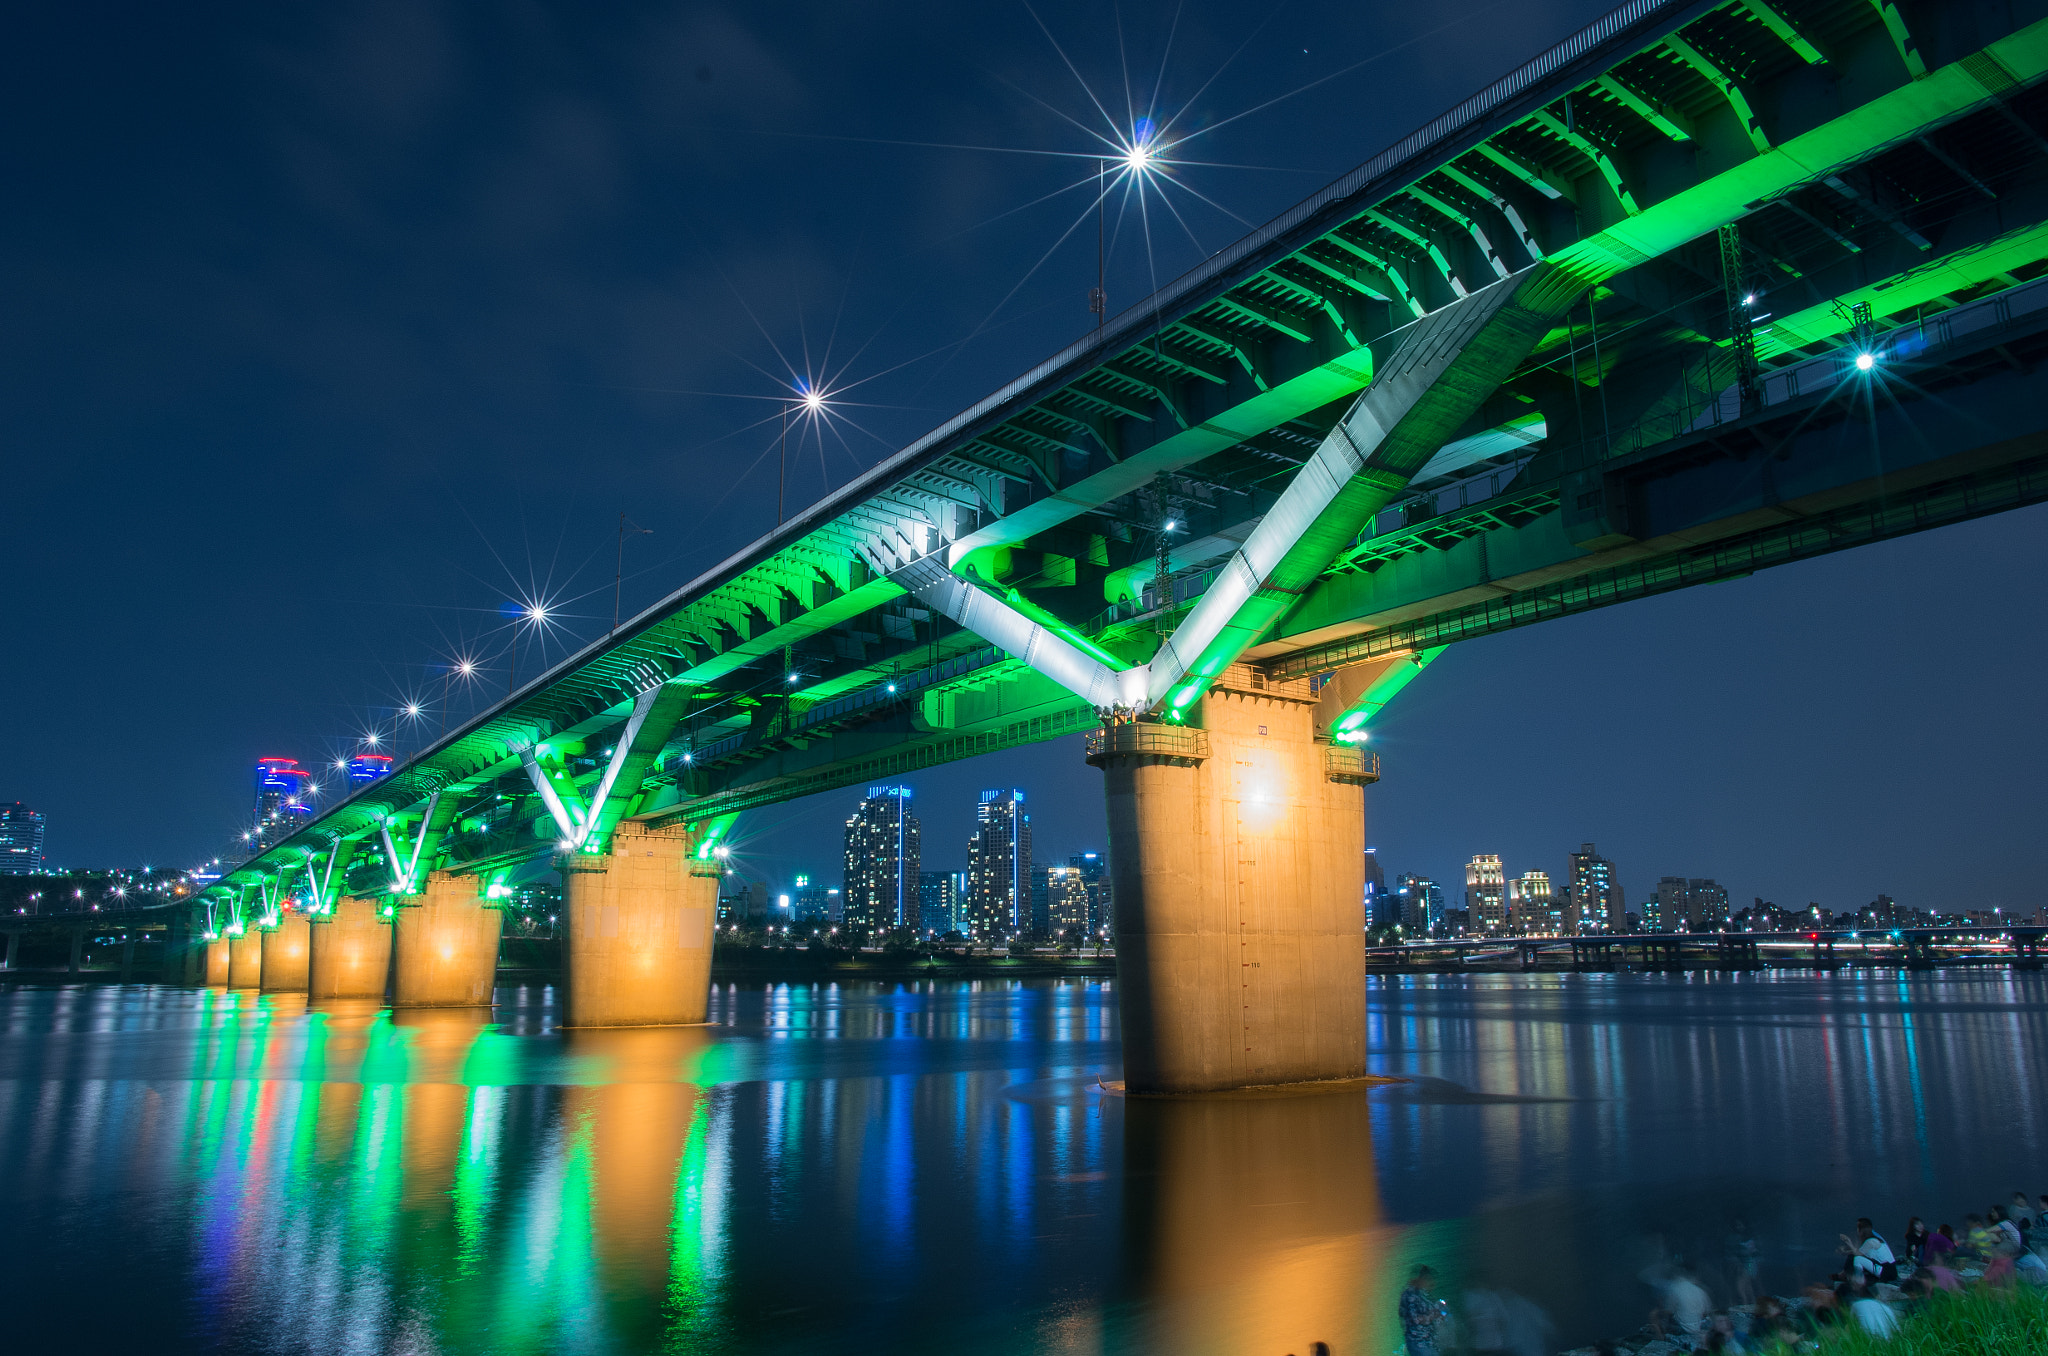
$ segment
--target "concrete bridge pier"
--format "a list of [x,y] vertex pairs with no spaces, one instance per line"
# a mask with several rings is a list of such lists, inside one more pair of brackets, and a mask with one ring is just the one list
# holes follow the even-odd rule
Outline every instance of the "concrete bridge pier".
[[230,988],[260,988],[262,976],[262,943],[260,930],[248,929],[243,934],[228,938],[229,961],[227,983]]
[[566,1027],[638,1027],[697,1024],[707,1020],[717,872],[696,873],[695,838],[682,826],[650,830],[631,820],[618,823],[605,855],[577,855],[564,860],[567,929],[564,953],[566,978]]
[[503,916],[497,908],[487,907],[477,891],[478,878],[438,870],[427,877],[424,893],[400,904],[394,929],[393,1008],[489,1007],[492,1003]]
[[1126,1084],[1132,1093],[1181,1093],[1362,1077],[1366,1073],[1362,791],[1357,751],[1315,742],[1315,700],[1306,681],[1267,684],[1244,666],[1233,665],[1190,714],[1190,728],[1140,723],[1106,726],[1090,745],[1089,760],[1105,773]]
[[261,971],[261,989],[265,992],[309,992],[310,942],[309,919],[302,913],[288,911],[283,913],[277,926],[262,932]]
[[225,987],[229,984],[231,963],[230,942],[227,937],[222,936],[205,943],[204,957],[203,984],[212,987]]
[[385,995],[390,972],[393,926],[380,915],[378,901],[372,898],[344,896],[336,901],[332,912],[309,921],[308,999],[369,999],[381,1003]]

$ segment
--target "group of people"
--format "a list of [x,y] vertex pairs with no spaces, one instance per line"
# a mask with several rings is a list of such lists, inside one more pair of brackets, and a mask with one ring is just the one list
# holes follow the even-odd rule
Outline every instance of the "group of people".
[[[1961,1230],[1946,1222],[1932,1229],[1914,1216],[1896,1243],[1879,1233],[1867,1217],[1857,1220],[1854,1233],[1839,1236],[1843,1268],[1793,1301],[1758,1292],[1759,1247],[1750,1231],[1739,1222],[1727,1245],[1737,1307],[1716,1313],[1707,1290],[1687,1268],[1674,1264],[1646,1277],[1660,1293],[1648,1331],[1680,1352],[1756,1352],[1813,1339],[1830,1328],[1855,1328],[1885,1339],[1898,1331],[1901,1310],[1938,1292],[1958,1292],[1968,1283],[1994,1287],[2025,1285],[2048,1290],[2048,1192],[2034,1198],[2016,1191],[2007,1204],[1965,1216]],[[1438,1356],[1443,1348],[1521,1355],[1536,1325],[1501,1323],[1502,1297],[1480,1290],[1467,1297],[1464,1339],[1452,1344],[1449,1307],[1436,1295],[1433,1269],[1420,1265],[1401,1294],[1399,1308],[1407,1356]],[[1596,1344],[1600,1356],[1618,1351],[1614,1343]]]
[[1984,1214],[1966,1214],[1962,1230],[1945,1222],[1930,1230],[1920,1217],[1911,1218],[1896,1248],[1865,1218],[1857,1220],[1855,1236],[1841,1235],[1840,1250],[1848,1262],[1833,1278],[1833,1288],[1815,1287],[1808,1291],[1809,1305],[1818,1311],[1847,1309],[1851,1317],[1868,1331],[1887,1336],[1896,1327],[1896,1316],[1879,1300],[1880,1286],[1898,1287],[1897,1294],[1906,1299],[1924,1298],[1936,1292],[1959,1292],[1968,1278],[1993,1288],[2021,1283],[2048,1289],[2048,1192],[2034,1199],[2017,1190],[2007,1205],[1992,1205]]

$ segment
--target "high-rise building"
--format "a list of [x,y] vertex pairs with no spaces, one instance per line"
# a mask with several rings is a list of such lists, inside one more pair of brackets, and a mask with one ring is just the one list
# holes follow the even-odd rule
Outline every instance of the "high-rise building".
[[46,823],[44,813],[32,809],[19,801],[0,807],[0,874],[18,875],[35,873],[43,869]]
[[1111,924],[1111,887],[1105,856],[1095,852],[1083,852],[1070,855],[1068,865],[1079,870],[1087,896],[1087,930],[1092,934],[1100,935],[1106,933]]
[[729,872],[721,881],[718,917],[720,922],[743,927],[756,927],[771,923],[770,893],[766,883],[758,880],[749,880]]
[[1071,933],[1077,936],[1087,933],[1090,926],[1089,887],[1079,867],[1070,865],[1043,868],[1047,898],[1047,929],[1054,934]]
[[802,924],[837,924],[840,920],[840,891],[814,882],[806,875],[798,875],[795,881],[793,913],[795,922]]
[[1652,932],[1716,932],[1724,930],[1728,924],[1729,904],[1726,888],[1710,879],[1667,876],[1662,878],[1644,907],[1644,928]]
[[1369,930],[1388,930],[1399,927],[1406,933],[1406,916],[1409,898],[1405,892],[1413,876],[1403,875],[1388,883],[1382,883],[1376,890],[1372,880],[1368,876],[1366,898],[1366,924]]
[[1388,897],[1398,904],[1398,916],[1392,919],[1407,937],[1420,938],[1434,935],[1443,922],[1444,900],[1441,887],[1430,878],[1412,874],[1403,874],[1396,879]]
[[351,790],[389,776],[393,767],[393,758],[388,755],[369,753],[358,753],[346,761],[346,776]]
[[1569,910],[1564,899],[1555,894],[1547,872],[1531,869],[1509,883],[1510,914],[1514,931],[1525,936],[1563,936],[1569,927]]
[[300,767],[295,759],[276,757],[258,759],[255,769],[253,823],[248,843],[251,854],[268,850],[291,836],[312,819],[311,773]]
[[919,877],[920,925],[922,930],[941,935],[956,928],[957,897],[955,887],[955,873],[932,871],[921,871]]
[[1367,847],[1364,856],[1364,898],[1365,918],[1368,926],[1379,926],[1381,916],[1394,906],[1384,901],[1389,892],[1375,848]]
[[843,911],[847,926],[872,932],[919,927],[921,851],[919,821],[910,813],[911,789],[905,786],[872,786],[846,824],[844,856],[845,869]]
[[982,938],[1020,933],[1031,927],[1031,828],[1022,790],[984,790],[977,809],[977,828],[969,839],[967,909],[974,934]]
[[1726,930],[1729,917],[1729,898],[1726,888],[1711,879],[1691,878],[1687,883],[1689,901],[1690,931],[1705,932],[1717,932]]
[[1569,854],[1565,879],[1568,915],[1567,930],[1574,934],[1616,933],[1624,929],[1625,900],[1613,863],[1598,854],[1594,844],[1587,842],[1577,852]]
[[1647,932],[1687,932],[1685,877],[1666,876],[1659,879],[1657,887],[1645,898],[1643,906],[1643,926]]
[[1505,873],[1501,860],[1497,854],[1475,854],[1466,867],[1466,905],[1474,930],[1495,935],[1506,933],[1509,923],[1507,908]]

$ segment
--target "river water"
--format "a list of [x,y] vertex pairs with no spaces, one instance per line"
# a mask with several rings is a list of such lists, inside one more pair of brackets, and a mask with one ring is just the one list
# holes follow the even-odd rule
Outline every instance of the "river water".
[[1754,1226],[1772,1286],[1831,1269],[1833,1237],[1862,1213],[1897,1231],[1911,1212],[1953,1220],[2022,1189],[2048,1192],[2048,978],[1983,971],[1930,974],[1488,975],[1375,979],[1369,1009],[1373,1069],[1408,1080],[1362,1092],[1161,1101],[1105,1093],[1120,1065],[1112,981],[718,987],[710,1027],[618,1032],[558,1031],[549,989],[503,987],[495,1014],[408,1013],[239,992],[90,986],[0,990],[0,1345],[21,1351],[139,1348],[155,1353],[1154,1352],[1303,1356],[1320,1339],[1339,1356],[1395,1350],[1394,1300],[1409,1267],[1432,1261],[1449,1284],[1502,1286],[1536,1300],[1556,1325],[1554,1349],[1637,1327],[1652,1299],[1637,1274],[1661,1256],[1687,1259],[1718,1289],[1732,1219]]

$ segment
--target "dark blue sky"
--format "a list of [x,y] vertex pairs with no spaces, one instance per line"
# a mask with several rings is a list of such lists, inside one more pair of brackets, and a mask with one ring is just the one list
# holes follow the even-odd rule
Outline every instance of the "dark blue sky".
[[[628,543],[629,613],[773,524],[772,396],[797,368],[842,370],[857,427],[793,459],[793,501],[844,480],[1087,328],[1095,246],[1074,191],[1101,120],[1066,59],[1119,119],[1129,85],[1196,129],[1171,218],[1125,221],[1110,260],[1112,305],[1122,306],[1588,20],[1601,4],[1039,4],[589,6],[404,2],[311,7],[66,5],[21,10],[0,57],[5,199],[0,201],[0,560],[9,586],[0,685],[11,717],[0,794],[45,809],[58,864],[199,860],[241,825],[254,756],[329,759],[410,696],[439,701],[438,663],[469,652],[504,690],[503,602],[545,593],[564,617],[549,657],[608,624],[616,514],[654,530]],[[1718,876],[1737,897],[1858,904],[1880,891],[1926,905],[2035,902],[2040,644],[2038,511],[1456,647],[1388,713],[1381,738],[1389,779],[1371,794],[1372,835],[1389,867],[1452,876],[1474,850],[1554,870],[1588,837],[1617,859],[1632,898],[1664,872]],[[1044,856],[1100,843],[1100,788],[1062,743],[916,778],[932,864],[957,864],[976,788],[1016,783],[1032,792]],[[847,793],[755,816],[749,843],[767,872],[832,868]]]

